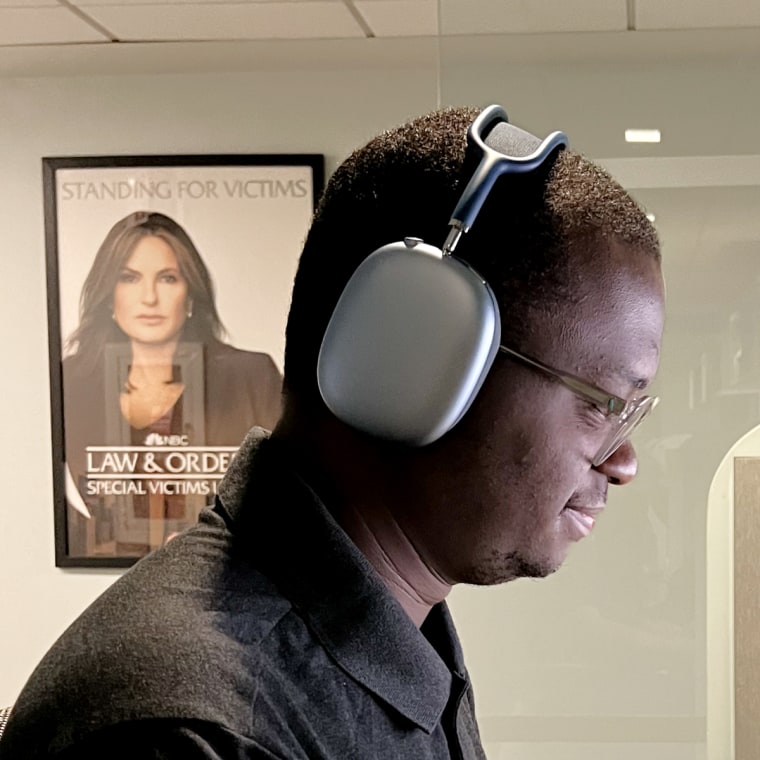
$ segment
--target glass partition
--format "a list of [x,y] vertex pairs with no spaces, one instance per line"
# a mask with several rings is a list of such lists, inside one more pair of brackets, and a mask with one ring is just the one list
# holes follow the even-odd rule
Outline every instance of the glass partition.
[[[743,715],[746,746],[755,746],[757,699],[751,678],[736,677],[737,754],[733,749],[734,698],[733,657],[751,664],[756,636],[748,602],[752,597],[760,537],[757,529],[745,528],[757,541],[734,551],[734,491],[743,493],[744,524],[752,526],[752,475],[734,474],[734,446],[744,440],[737,454],[750,461],[760,453],[760,395],[760,182],[754,186],[634,188],[633,193],[655,217],[662,239],[669,307],[662,362],[655,390],[663,400],[650,420],[635,436],[641,471],[633,485],[612,492],[609,506],[591,537],[574,548],[564,569],[544,581],[520,581],[495,589],[456,589],[452,602],[475,684],[484,740],[491,758],[531,760],[656,757],[660,760],[754,758],[757,751],[738,752]],[[735,653],[732,593],[736,574],[737,591],[743,577],[743,607],[737,599]],[[753,504],[760,506],[760,489]]]
[[[614,35],[461,35],[463,4],[457,0],[440,0],[440,40],[440,97],[441,105],[501,103],[515,123],[542,136],[557,128],[566,131],[574,148],[602,163],[654,216],[661,238],[669,308],[662,361],[656,388],[662,403],[635,437],[641,474],[631,486],[613,489],[608,508],[591,537],[573,549],[565,567],[547,580],[515,582],[495,589],[456,588],[451,601],[473,679],[483,737],[490,760],[641,760],[755,760],[760,733],[751,717],[760,707],[756,677],[737,668],[750,668],[760,621],[747,609],[757,576],[760,529],[753,517],[753,484],[760,481],[752,460],[760,455],[760,161],[748,120],[747,93],[759,91],[760,54],[726,53],[710,58],[644,35],[638,48],[620,34],[617,53]],[[660,145],[626,145],[622,134],[627,127],[662,129]],[[742,539],[734,541],[734,509]]]

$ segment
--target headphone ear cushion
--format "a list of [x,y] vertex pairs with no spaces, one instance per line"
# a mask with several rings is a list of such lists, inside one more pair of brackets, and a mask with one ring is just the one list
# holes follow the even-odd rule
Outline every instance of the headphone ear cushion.
[[366,259],[355,272],[341,296],[326,331],[320,351],[317,370],[319,388],[326,405],[342,421],[373,436],[417,446],[433,442],[450,430],[469,408],[489,370],[500,344],[499,308],[493,293],[483,278],[463,262],[421,242],[407,240],[378,249]]

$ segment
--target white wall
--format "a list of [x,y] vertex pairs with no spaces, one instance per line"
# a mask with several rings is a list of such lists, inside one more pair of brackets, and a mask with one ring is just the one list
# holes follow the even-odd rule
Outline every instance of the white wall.
[[399,70],[405,88],[378,71],[290,73],[0,79],[0,283],[0,331],[4,352],[0,382],[3,433],[0,442],[0,481],[8,485],[0,512],[0,704],[12,703],[37,660],[64,628],[117,574],[113,572],[55,569],[54,560],[44,241],[43,237],[41,156],[188,153],[323,152],[331,168],[350,150],[377,130],[434,107],[435,80],[432,70]]
[[[40,159],[41,155],[234,152],[325,152],[329,169],[355,145],[379,130],[436,105],[435,55],[416,53],[407,67],[397,56],[389,73],[378,59],[276,66],[257,72],[83,76],[68,59],[63,76],[0,77],[0,326],[6,352],[0,375],[0,398],[4,402],[0,473],[8,491],[0,510],[0,703],[11,703],[37,660],[66,624],[116,577],[114,573],[54,569],[45,285]],[[694,427],[674,413],[661,416],[642,440],[644,472],[638,484],[612,495],[611,506],[593,537],[574,549],[566,569],[542,583],[521,582],[496,590],[457,589],[452,601],[474,678],[483,728],[492,758],[656,757],[661,760],[705,757],[705,536],[707,485],[720,456],[706,446],[679,459],[667,448],[674,434]],[[605,60],[589,46],[589,60],[523,65],[509,59],[508,43],[482,58],[443,46],[441,91],[443,103],[503,102],[517,123],[537,131],[564,128],[575,146],[594,156],[642,156],[643,150],[626,148],[620,139],[623,126],[662,126],[669,143],[649,150],[649,156],[756,152],[757,105],[747,94],[758,91],[758,59],[673,59],[664,47],[633,62]],[[691,325],[683,309],[668,327],[674,359],[665,366],[662,388],[677,398],[696,359],[682,348]],[[679,303],[689,303],[689,251],[679,250],[675,232],[665,248],[669,287]],[[691,474],[704,470],[704,494],[690,485]],[[49,73],[53,65],[37,62],[36,69]],[[718,269],[714,286],[718,293],[722,286]]]

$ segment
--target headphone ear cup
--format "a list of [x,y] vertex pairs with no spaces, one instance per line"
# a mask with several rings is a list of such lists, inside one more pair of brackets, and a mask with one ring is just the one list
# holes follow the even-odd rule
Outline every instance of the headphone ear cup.
[[343,292],[330,321],[321,346],[317,370],[319,388],[326,405],[340,420],[370,435],[415,446],[430,444],[451,429],[468,410],[489,370],[500,344],[499,308],[493,293],[483,278],[463,262],[413,238],[379,248],[360,264]]

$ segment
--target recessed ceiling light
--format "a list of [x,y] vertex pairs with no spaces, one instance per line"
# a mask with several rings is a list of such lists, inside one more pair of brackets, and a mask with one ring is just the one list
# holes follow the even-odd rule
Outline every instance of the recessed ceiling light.
[[650,213],[646,213],[646,217],[651,223],[655,223],[656,217],[654,213],[648,212]]
[[660,143],[661,139],[661,134],[659,129],[625,129],[625,141],[631,143]]

